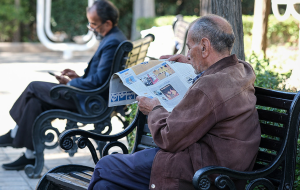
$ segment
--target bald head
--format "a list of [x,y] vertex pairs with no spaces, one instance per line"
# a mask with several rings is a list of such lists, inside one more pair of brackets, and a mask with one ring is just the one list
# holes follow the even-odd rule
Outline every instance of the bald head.
[[225,19],[224,18],[217,15],[210,14],[197,19],[191,25],[189,32],[191,35],[192,40],[196,43],[200,42],[202,38],[207,38],[210,42],[214,50],[215,50],[220,53],[224,53],[227,52],[231,53],[235,38],[232,28],[229,22]]

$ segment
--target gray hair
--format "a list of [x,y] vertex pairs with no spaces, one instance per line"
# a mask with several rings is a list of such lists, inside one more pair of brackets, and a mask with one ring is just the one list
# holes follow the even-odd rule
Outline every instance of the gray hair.
[[207,15],[198,19],[193,22],[190,29],[191,35],[192,40],[196,43],[200,43],[201,39],[205,37],[209,40],[212,46],[217,52],[221,53],[227,50],[231,53],[235,39],[235,36],[231,26],[229,22],[225,19],[221,17],[219,18],[221,18],[228,23],[227,27],[217,23],[214,18],[220,16],[214,15]]

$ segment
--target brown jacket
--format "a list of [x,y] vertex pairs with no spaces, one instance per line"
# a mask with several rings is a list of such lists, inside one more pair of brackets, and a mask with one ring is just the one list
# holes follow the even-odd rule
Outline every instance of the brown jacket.
[[256,101],[254,86],[255,76],[253,69],[249,63],[239,61],[234,54],[217,62],[206,70],[202,76],[192,85],[181,102],[170,113],[161,107],[150,112],[148,119],[148,125],[155,142],[161,149],[156,155],[152,167],[150,183],[148,188],[158,190],[174,190],[178,189],[183,190],[194,189],[191,183],[194,174],[197,170],[206,166],[217,165],[222,166],[241,171],[248,171],[252,169],[260,141],[260,128],[257,111],[255,107]]

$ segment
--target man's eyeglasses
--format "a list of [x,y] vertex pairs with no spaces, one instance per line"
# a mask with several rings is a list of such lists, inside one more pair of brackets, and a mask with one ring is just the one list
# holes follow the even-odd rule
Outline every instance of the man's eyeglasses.
[[104,23],[102,23],[98,26],[96,28],[92,28],[90,25],[92,24],[88,23],[87,27],[90,31],[95,32],[97,28],[98,28]]

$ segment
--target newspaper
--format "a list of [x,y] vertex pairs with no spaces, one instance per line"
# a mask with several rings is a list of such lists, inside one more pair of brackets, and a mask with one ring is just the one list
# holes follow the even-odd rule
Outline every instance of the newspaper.
[[130,104],[136,102],[136,96],[143,96],[151,98],[157,97],[162,105],[167,111],[171,112],[176,105],[181,101],[188,89],[192,84],[193,79],[196,77],[193,67],[189,64],[171,61],[163,60],[149,60],[151,61],[144,62],[137,65],[114,74],[113,75],[110,81],[109,96],[109,107]]

